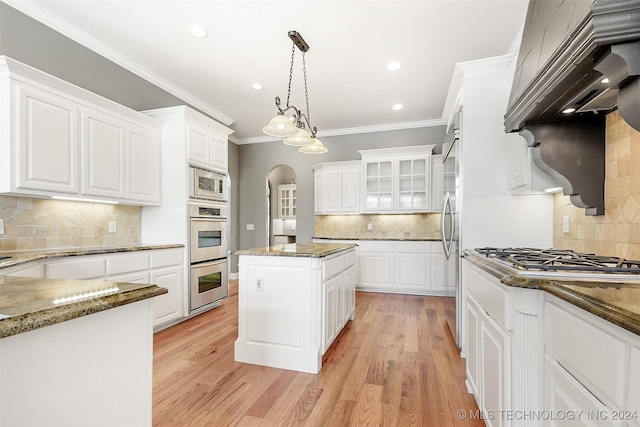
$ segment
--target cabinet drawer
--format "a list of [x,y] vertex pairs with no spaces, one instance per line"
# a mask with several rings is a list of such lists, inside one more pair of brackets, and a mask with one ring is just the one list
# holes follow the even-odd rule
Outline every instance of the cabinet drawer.
[[105,276],[105,262],[103,257],[93,259],[79,260],[50,263],[46,265],[46,278],[72,279],[87,279],[101,277]]
[[330,278],[345,269],[345,255],[341,255],[334,258],[326,260],[322,263],[323,272],[323,276],[324,280]]
[[410,253],[430,253],[431,249],[429,242],[399,242],[394,244],[395,252]]
[[624,407],[624,393],[626,386],[625,370],[628,362],[629,346],[610,333],[586,321],[583,317],[575,314],[572,306],[561,301],[562,306],[546,301],[545,306],[544,337],[545,351],[553,355],[566,370],[589,389],[598,399],[615,404],[615,407]]
[[151,269],[174,265],[178,265],[182,264],[183,260],[183,249],[174,249],[172,250],[163,250],[155,251],[151,253]]
[[352,251],[344,255],[344,267],[345,269],[351,266],[356,265],[357,260],[357,256],[355,251]]
[[[486,312],[491,317],[500,324],[510,330],[511,326],[509,312],[507,308],[509,305],[509,292],[507,288],[498,284],[492,282],[490,278],[486,277],[485,273],[477,270],[465,261],[463,264],[463,278],[464,284],[469,293],[473,294],[478,303]],[[493,280],[499,280],[494,278]]]
[[137,271],[149,269],[149,254],[131,253],[133,254],[123,254],[113,257],[106,258],[106,263],[107,275],[111,276],[112,275],[122,274]]

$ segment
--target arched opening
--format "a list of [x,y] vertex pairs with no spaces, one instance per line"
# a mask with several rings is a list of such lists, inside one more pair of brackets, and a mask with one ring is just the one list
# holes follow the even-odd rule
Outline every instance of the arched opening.
[[296,175],[293,169],[286,165],[280,165],[273,168],[270,172],[267,178],[267,234],[266,239],[269,246],[277,244],[295,243],[296,239],[296,216],[297,212],[296,201]]

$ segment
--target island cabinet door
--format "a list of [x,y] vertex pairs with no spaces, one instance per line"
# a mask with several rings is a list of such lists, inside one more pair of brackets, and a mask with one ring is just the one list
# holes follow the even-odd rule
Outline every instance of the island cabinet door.
[[324,316],[322,337],[323,335],[322,352],[324,353],[332,343],[336,336],[337,323],[338,316],[337,307],[339,287],[339,281],[337,276],[328,280],[323,283],[323,312]]

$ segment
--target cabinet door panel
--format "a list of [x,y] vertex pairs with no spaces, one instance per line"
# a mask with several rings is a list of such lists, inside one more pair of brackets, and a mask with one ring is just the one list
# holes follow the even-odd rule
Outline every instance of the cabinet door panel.
[[210,138],[210,145],[211,155],[210,164],[214,167],[218,169],[226,171],[228,168],[228,142],[226,137],[220,137],[216,135],[212,135]]
[[342,209],[342,172],[338,170],[336,171],[328,171],[324,173],[323,180],[323,189],[325,190],[323,194],[323,203],[324,211],[328,213],[339,213]]
[[[511,379],[510,358],[510,338],[508,334],[494,323],[490,318],[483,316],[480,326],[480,354],[482,355],[480,363],[481,373],[480,387],[482,398],[482,405],[486,413],[498,414],[507,409],[511,408],[511,390],[510,383]],[[488,426],[504,426],[507,420],[500,417],[486,420]]]
[[393,276],[392,255],[391,250],[388,254],[382,253],[373,253],[361,252],[360,255],[361,274],[360,274],[361,286],[370,287],[387,287],[389,288],[393,286]]
[[150,282],[167,289],[168,293],[154,298],[155,306],[155,325],[180,318],[182,315],[181,307],[182,307],[182,267],[170,267],[157,270],[152,270],[150,274]]
[[147,130],[140,127],[130,126],[128,130],[129,144],[128,167],[128,185],[127,198],[155,203],[160,203],[161,180],[160,159],[160,147],[159,134]]
[[360,208],[360,171],[356,169],[351,170],[344,170],[342,173],[342,212],[359,212]]
[[396,262],[395,267],[397,276],[396,287],[401,289],[429,291],[430,287],[430,254],[404,253],[395,253]]
[[75,104],[65,99],[35,89],[20,87],[17,92],[20,100],[19,125],[20,160],[18,160],[19,168],[19,181],[16,187],[69,193],[77,193],[79,189],[78,178],[78,114]]
[[82,111],[82,125],[84,162],[83,175],[83,194],[122,198],[125,197],[126,161],[126,149],[125,126],[123,121],[98,111],[86,109]]
[[188,125],[188,159],[194,161],[207,165],[211,156],[210,151],[210,147],[208,133],[204,130],[192,125]]
[[479,342],[480,308],[474,299],[468,294],[466,311],[467,315],[467,338],[466,346],[467,356],[466,360],[467,380],[471,388],[472,392],[476,397],[479,407],[482,407],[481,395],[478,393],[479,381]]

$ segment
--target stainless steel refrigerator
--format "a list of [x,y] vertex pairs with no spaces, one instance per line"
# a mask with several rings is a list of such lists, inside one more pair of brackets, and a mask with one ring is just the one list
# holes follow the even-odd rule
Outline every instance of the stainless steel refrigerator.
[[458,347],[461,348],[462,302],[460,280],[460,212],[461,190],[460,185],[461,161],[460,157],[462,152],[460,148],[461,138],[460,132],[461,128],[462,112],[458,112],[450,126],[443,144],[444,181],[444,202],[441,217],[441,225],[440,229],[443,247],[447,261],[447,289],[455,288],[455,299],[446,310],[447,323]]

